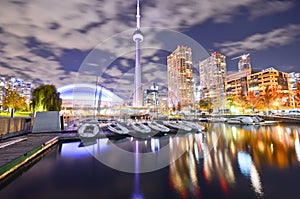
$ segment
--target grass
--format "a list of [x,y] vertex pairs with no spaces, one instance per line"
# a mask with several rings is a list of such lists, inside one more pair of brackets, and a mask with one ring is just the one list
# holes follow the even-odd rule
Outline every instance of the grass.
[[[32,112],[15,112],[14,116],[17,117],[29,117]],[[10,117],[11,113],[7,112],[0,112],[0,117]]]

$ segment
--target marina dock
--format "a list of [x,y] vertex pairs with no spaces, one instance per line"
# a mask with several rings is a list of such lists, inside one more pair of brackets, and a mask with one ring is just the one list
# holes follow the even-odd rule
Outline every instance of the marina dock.
[[7,139],[0,142],[0,182],[7,176],[20,168],[24,165],[31,162],[32,160],[59,141],[59,133],[44,133],[42,134],[28,134],[24,136]]

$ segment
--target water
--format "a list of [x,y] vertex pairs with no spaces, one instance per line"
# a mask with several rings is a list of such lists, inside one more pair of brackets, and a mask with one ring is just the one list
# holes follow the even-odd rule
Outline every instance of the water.
[[[201,199],[222,198],[268,198],[272,199],[293,198],[299,198],[300,194],[299,184],[300,178],[300,148],[299,137],[300,125],[250,126],[239,126],[219,124],[207,124],[207,134],[190,134],[174,135],[142,140],[127,138],[123,140],[113,141],[102,139],[87,147],[79,147],[80,142],[64,143],[59,145],[50,153],[6,186],[0,192],[0,198],[28,198],[32,199],[41,198],[132,198],[138,199],[147,198],[197,198]],[[121,149],[122,153],[116,153],[114,147]],[[132,154],[134,156],[125,156],[122,152]],[[143,156],[150,153],[150,158]],[[168,165],[163,165],[167,162],[173,162]],[[125,171],[132,169],[133,173]],[[146,172],[147,168],[152,171]],[[119,171],[120,167],[123,171]]]

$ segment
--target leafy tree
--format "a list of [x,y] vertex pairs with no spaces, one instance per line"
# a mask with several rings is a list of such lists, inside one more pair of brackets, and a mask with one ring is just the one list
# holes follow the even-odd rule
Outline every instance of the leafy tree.
[[8,89],[7,91],[6,89],[6,94],[3,101],[3,107],[6,108],[10,108],[14,109],[18,111],[19,110],[26,109],[27,105],[26,102],[26,98],[22,96],[20,96],[18,92],[15,90]]
[[202,99],[199,101],[199,105],[200,109],[204,109],[208,111],[212,109],[212,102],[210,98],[208,98],[204,100]]
[[34,112],[35,111],[60,111],[61,109],[62,100],[61,99],[58,92],[56,91],[56,87],[53,85],[41,85],[33,90],[32,93],[32,99],[31,106]]
[[265,106],[269,112],[270,108],[275,101],[280,97],[280,95],[277,90],[277,87],[272,87],[268,85],[267,85],[264,91],[264,93],[261,97],[260,95],[260,101],[263,106],[264,104],[264,108]]
[[226,99],[226,103],[229,108],[236,105],[236,101],[235,103],[236,97],[233,95],[228,95]]
[[243,86],[242,88],[238,94],[237,95],[236,100],[236,104],[241,108],[243,113],[245,113],[245,109],[246,111],[247,107],[248,109],[250,104],[247,98],[247,94],[245,93],[245,89]]
[[260,101],[259,96],[258,96],[253,92],[255,91],[251,91],[249,92],[248,93],[247,98],[246,98],[248,102],[250,107],[252,110],[253,111],[259,107],[259,103]]

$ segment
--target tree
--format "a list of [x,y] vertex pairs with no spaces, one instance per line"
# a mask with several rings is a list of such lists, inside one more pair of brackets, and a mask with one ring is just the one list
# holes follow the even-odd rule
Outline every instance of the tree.
[[278,97],[279,99],[280,95],[278,92],[276,87],[272,87],[268,85],[267,85],[264,91],[264,93],[261,97],[260,95],[260,101],[263,106],[264,104],[264,108],[265,106],[269,112],[271,106],[277,99]]
[[204,100],[202,98],[199,102],[199,104],[200,110],[201,108],[207,110],[209,112],[212,108],[212,103],[210,98],[208,98]]
[[254,109],[257,109],[259,105],[260,99],[259,101],[259,96],[258,96],[253,92],[255,91],[250,91],[249,93],[248,91],[247,100],[249,103],[249,105],[252,111],[254,111]]
[[56,87],[53,85],[41,85],[33,90],[32,93],[32,99],[31,106],[34,112],[35,111],[60,111],[61,109],[62,100],[61,99],[59,94],[56,90]]
[[27,105],[26,102],[26,98],[19,95],[19,93],[15,90],[8,89],[7,91],[6,89],[6,94],[3,101],[3,107],[5,108],[9,108],[14,109],[18,111],[19,110],[26,109]]
[[178,102],[177,106],[177,110],[180,111],[181,111],[182,107],[181,106],[181,102]]
[[236,97],[233,95],[228,95],[226,99],[226,104],[230,109],[231,107],[236,105],[235,101]]
[[244,115],[246,109],[249,108],[250,103],[249,102],[247,98],[247,93],[246,95],[245,89],[243,86],[242,88],[238,94],[237,93],[236,101],[237,105],[241,108],[242,108],[242,111]]

